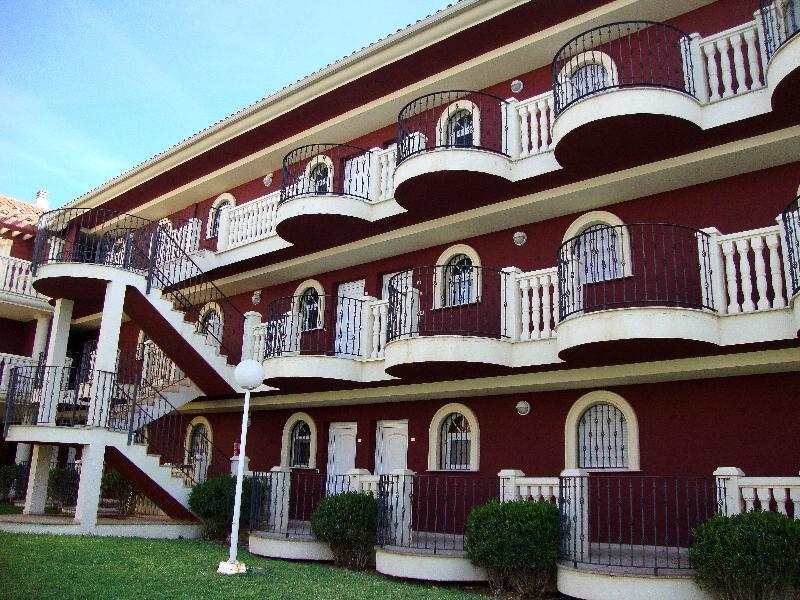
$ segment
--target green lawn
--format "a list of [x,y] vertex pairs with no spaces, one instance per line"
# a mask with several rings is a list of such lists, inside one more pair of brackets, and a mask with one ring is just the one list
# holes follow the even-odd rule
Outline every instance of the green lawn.
[[245,598],[301,600],[306,599],[370,598],[474,600],[478,597],[455,587],[418,585],[389,579],[373,573],[353,573],[317,564],[267,560],[241,552],[240,557],[249,567],[262,567],[266,572],[227,577],[215,573],[218,563],[227,557],[227,547],[199,541],[161,541],[63,536],[13,534],[0,532],[0,598],[138,598]]

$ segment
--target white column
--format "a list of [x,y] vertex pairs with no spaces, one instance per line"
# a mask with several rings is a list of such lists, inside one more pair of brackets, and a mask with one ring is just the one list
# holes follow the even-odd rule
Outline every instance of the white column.
[[518,498],[516,481],[518,477],[524,477],[524,471],[513,469],[503,469],[498,474],[500,481],[500,487],[499,494],[502,502],[506,502],[515,500]]
[[45,369],[43,390],[41,391],[39,411],[37,420],[38,424],[55,424],[57,412],[57,406],[60,398],[62,382],[67,380],[62,370],[66,362],[67,345],[74,303],[71,299],[57,299],[51,326],[45,362],[47,366],[59,368]]
[[[231,467],[230,471],[232,476],[236,477],[238,470],[238,465],[240,458],[239,454],[235,456],[231,457]],[[249,457],[245,455],[243,459],[244,463],[243,468],[245,475],[250,475],[251,473],[249,469]]]
[[31,358],[38,359],[41,353],[45,352],[47,348],[47,339],[51,321],[51,317],[48,315],[37,315],[36,320],[36,328],[31,353]]
[[257,357],[253,355],[255,347],[254,341],[254,334],[255,330],[261,323],[261,314],[256,311],[249,311],[244,313],[243,337],[242,341],[241,360],[251,359],[251,358],[260,362],[264,360],[263,356]]
[[371,358],[373,353],[373,317],[372,304],[376,299],[373,297],[364,295],[361,305],[361,324],[359,333],[360,353],[360,357],[367,359]]
[[21,443],[17,443],[15,458],[15,464],[19,464],[29,462],[31,458],[32,449],[32,445],[29,443]]
[[700,47],[700,42],[701,36],[696,33],[690,35],[689,48],[694,71],[695,94],[700,104],[706,104],[709,98],[708,79],[706,68],[706,62]]
[[507,339],[513,342],[520,339],[521,320],[520,297],[518,282],[518,277],[521,272],[517,267],[507,267],[502,269],[501,282],[501,301],[500,305],[501,315],[501,335],[507,336]]
[[768,234],[766,238],[766,244],[769,250],[769,259],[771,280],[774,293],[773,308],[783,308],[787,305],[784,298],[783,281],[783,273],[781,264],[779,251],[780,245],[780,238],[778,234]]
[[231,225],[230,212],[230,205],[226,204],[220,212],[218,227],[217,251],[221,251],[227,249],[230,244],[230,229]]
[[713,474],[716,479],[717,501],[718,505],[724,506],[725,514],[732,515],[741,513],[741,496],[739,478],[746,476],[742,470],[735,467],[718,467]]
[[97,522],[97,515],[101,489],[101,482],[104,462],[105,446],[102,442],[89,444],[82,447],[81,469],[74,522],[80,523],[82,529],[93,529]]
[[508,98],[505,107],[505,122],[507,125],[507,149],[509,157],[513,160],[517,160],[520,156],[522,150],[521,143],[521,138],[519,112],[519,102],[514,98]]
[[369,189],[367,190],[368,198],[373,202],[377,202],[381,197],[382,180],[381,178],[382,170],[379,155],[382,149],[378,147],[372,147],[368,155],[369,159],[368,169],[369,179]]
[[[709,266],[711,270],[710,277],[710,283],[712,294],[713,306],[720,315],[726,314],[728,308],[726,300],[726,291],[725,262],[718,238],[721,233],[714,227],[701,230],[708,235]],[[704,274],[701,269],[701,276]]]
[[117,368],[117,352],[119,345],[120,328],[122,323],[124,298],[126,287],[123,283],[116,281],[109,281],[106,287],[94,368],[96,373],[91,374],[93,382],[92,391],[88,409],[87,424],[100,427],[105,425],[108,414],[109,403],[113,393],[113,382]]
[[44,514],[45,507],[46,503],[50,466],[55,447],[46,445],[35,444],[33,448],[28,485],[23,513],[27,515],[35,515]]

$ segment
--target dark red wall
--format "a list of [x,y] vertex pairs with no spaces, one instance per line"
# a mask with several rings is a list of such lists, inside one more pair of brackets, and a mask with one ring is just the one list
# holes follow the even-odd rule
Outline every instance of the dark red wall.
[[27,240],[22,239],[22,237],[12,237],[9,231],[8,233],[0,234],[0,238],[5,239],[9,239],[13,241],[10,254],[13,257],[25,260],[31,260],[33,251],[34,237]]
[[[800,427],[795,419],[785,417],[796,412],[796,403],[792,394],[777,391],[800,389],[800,374],[792,373],[614,387],[608,389],[619,394],[631,404],[636,413],[640,431],[640,453],[642,473],[648,475],[709,476],[719,466],[739,466],[747,475],[774,476],[796,475],[800,466]],[[480,475],[491,476],[504,468],[517,468],[529,475],[556,476],[564,467],[564,428],[566,416],[572,404],[589,390],[563,391],[470,398],[461,401],[475,412],[480,428]],[[420,472],[427,470],[428,429],[434,413],[451,399],[302,409],[315,420],[318,430],[317,468],[324,472],[327,452],[327,432],[330,421],[357,421],[360,441],[357,447],[356,467],[374,470],[375,421],[390,419],[408,419],[410,436],[408,463],[410,469]],[[252,470],[266,470],[279,464],[282,430],[287,419],[295,410],[253,411],[247,447]],[[231,453],[234,441],[238,441],[241,413],[205,414],[212,425],[214,443],[225,452]],[[531,413],[523,417],[516,414],[515,405],[522,398],[531,403]]]
[[0,318],[0,331],[3,333],[0,336],[0,352],[25,356],[29,356],[33,346],[33,340],[35,335],[36,321],[34,320],[26,322]]

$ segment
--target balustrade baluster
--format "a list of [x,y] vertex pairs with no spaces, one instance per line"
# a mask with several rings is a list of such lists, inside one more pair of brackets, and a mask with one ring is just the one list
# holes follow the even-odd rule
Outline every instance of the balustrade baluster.
[[521,340],[525,341],[531,339],[531,333],[530,329],[531,325],[531,301],[530,296],[531,282],[526,278],[524,278],[519,281],[521,296]]
[[745,511],[749,511],[753,510],[755,505],[756,493],[754,488],[748,486],[741,488],[741,493]]
[[379,339],[380,345],[380,356],[384,356],[384,351],[386,343],[387,335],[387,322],[388,304],[383,302],[380,306],[380,335]]
[[727,98],[733,95],[733,76],[728,51],[730,47],[730,41],[726,38],[717,41],[716,44],[720,57],[720,66],[723,88],[722,98]]
[[769,301],[767,297],[767,280],[765,263],[763,254],[764,244],[764,239],[760,236],[750,239],[750,245],[754,253],[754,258],[756,277],[756,288],[758,292],[757,307],[758,310],[765,310],[770,308]]
[[379,350],[383,350],[380,344],[380,331],[381,327],[380,310],[376,304],[371,307],[372,315],[372,347],[371,358],[376,359],[379,355]]
[[542,321],[541,338],[551,338],[551,311],[552,313],[550,288],[551,282],[551,275],[542,275]]
[[719,90],[719,74],[716,59],[716,44],[710,43],[703,46],[703,52],[706,58],[706,64],[708,76],[709,94],[709,100],[712,102],[720,99]]
[[781,263],[779,250],[780,240],[778,234],[770,234],[766,236],[766,244],[769,250],[769,259],[771,280],[774,296],[772,304],[772,308],[782,308],[786,306],[786,302],[784,298],[783,283],[783,271]]
[[538,136],[540,151],[543,152],[550,148],[550,137],[549,132],[548,117],[547,113],[552,103],[552,98],[548,98],[536,102],[536,107],[539,113]]
[[740,312],[740,306],[738,302],[738,289],[735,264],[733,256],[734,252],[734,244],[730,241],[726,241],[722,243],[722,251],[725,258],[725,273],[729,302],[727,314],[736,314]]
[[[530,109],[528,104],[520,106],[519,110],[521,143],[521,152],[520,157],[523,158],[528,156],[531,152],[529,144],[530,144],[531,136],[532,133],[530,123]],[[535,144],[532,149],[535,153]]]
[[749,72],[752,81],[749,87],[752,90],[762,87],[759,59],[759,54],[756,42],[757,34],[755,29],[749,29],[744,32],[744,39],[746,43]]
[[786,488],[776,487],[772,489],[773,496],[777,506],[777,510],[780,514],[787,515],[786,498],[787,500],[787,492]]
[[540,276],[536,276],[531,280],[532,296],[532,328],[531,339],[539,339],[541,334],[541,328],[542,306],[540,292],[542,281]]
[[730,39],[731,44],[733,51],[734,64],[737,83],[737,87],[736,94],[741,93],[747,89],[743,50],[743,40],[740,33],[735,33]]
[[736,241],[736,248],[739,255],[739,276],[743,297],[742,308],[742,312],[748,313],[755,311],[755,305],[752,298],[752,289],[751,270],[748,253],[750,243],[750,239],[741,239]]

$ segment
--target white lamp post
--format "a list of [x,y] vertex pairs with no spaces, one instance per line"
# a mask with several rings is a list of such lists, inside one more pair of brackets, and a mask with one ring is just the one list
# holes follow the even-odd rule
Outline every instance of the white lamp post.
[[237,384],[245,390],[240,440],[239,452],[234,503],[234,510],[232,519],[230,548],[228,561],[224,561],[219,564],[218,573],[229,575],[245,573],[246,569],[245,564],[237,562],[237,552],[244,467],[244,458],[246,454],[246,439],[249,420],[250,391],[262,384],[264,378],[263,365],[254,360],[248,359],[239,363],[235,370],[235,379]]

